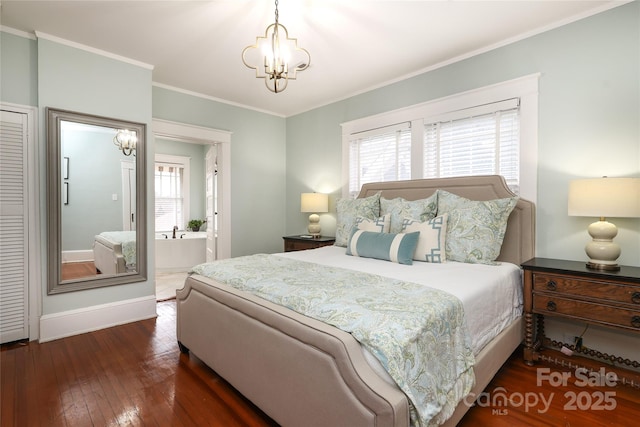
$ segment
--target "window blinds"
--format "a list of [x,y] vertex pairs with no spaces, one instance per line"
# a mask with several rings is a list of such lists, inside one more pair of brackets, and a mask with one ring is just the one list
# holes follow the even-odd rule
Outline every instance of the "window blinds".
[[502,175],[513,192],[519,194],[519,119],[518,100],[514,99],[458,112],[451,113],[436,120],[426,121],[424,132],[424,164],[423,173],[425,178],[494,174]]
[[174,226],[182,227],[185,223],[184,216],[184,207],[183,184],[184,168],[173,164],[156,162],[155,167],[155,226],[157,231],[167,231],[172,230]]
[[349,193],[352,198],[356,197],[364,183],[375,182],[411,179],[411,130],[409,122],[377,129],[351,135],[349,146],[349,174]]

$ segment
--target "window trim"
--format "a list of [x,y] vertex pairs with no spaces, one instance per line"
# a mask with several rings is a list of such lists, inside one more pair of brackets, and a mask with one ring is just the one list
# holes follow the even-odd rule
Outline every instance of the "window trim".
[[[499,83],[482,87],[410,106],[342,123],[342,196],[346,198],[349,194],[349,142],[355,134],[404,122],[411,122],[412,132],[412,155],[422,160],[422,137],[425,123],[435,116],[514,98],[520,99],[520,196],[535,203],[537,199],[538,115],[538,91],[540,72],[529,75]],[[412,179],[422,178],[422,161],[418,162],[412,161]]]

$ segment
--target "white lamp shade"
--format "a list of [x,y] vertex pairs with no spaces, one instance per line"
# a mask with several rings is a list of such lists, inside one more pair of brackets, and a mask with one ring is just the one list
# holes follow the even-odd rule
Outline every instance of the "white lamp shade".
[[610,217],[640,217],[640,178],[606,178],[584,179],[570,181],[568,200],[568,215],[573,216]]
[[312,213],[323,213],[328,212],[328,195],[320,193],[301,193],[301,212]]

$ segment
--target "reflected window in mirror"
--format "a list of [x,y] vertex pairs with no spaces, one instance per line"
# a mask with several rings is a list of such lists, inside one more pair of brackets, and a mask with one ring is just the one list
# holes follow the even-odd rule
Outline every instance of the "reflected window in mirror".
[[143,124],[49,108],[47,112],[48,141],[47,145],[48,177],[47,197],[49,210],[49,251],[48,256],[49,277],[48,290],[50,294],[142,281],[146,280],[146,248],[144,152],[146,126]]

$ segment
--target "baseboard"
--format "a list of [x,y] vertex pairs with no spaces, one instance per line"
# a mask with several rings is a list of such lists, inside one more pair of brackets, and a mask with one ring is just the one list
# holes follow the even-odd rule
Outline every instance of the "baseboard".
[[121,301],[41,316],[40,321],[40,335],[39,342],[44,342],[106,328],[132,322],[157,317],[155,295]]
[[94,257],[93,250],[77,250],[73,251],[62,251],[61,258],[62,256],[62,263],[77,262],[83,262],[94,261]]

